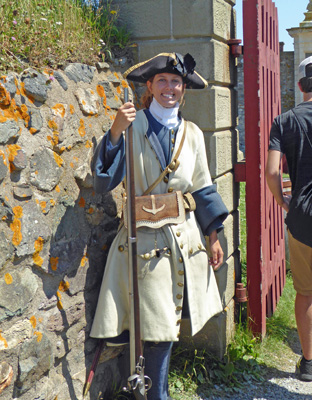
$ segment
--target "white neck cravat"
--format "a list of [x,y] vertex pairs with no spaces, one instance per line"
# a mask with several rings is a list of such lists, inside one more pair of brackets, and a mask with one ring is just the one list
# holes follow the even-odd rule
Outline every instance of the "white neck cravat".
[[160,123],[170,129],[175,127],[178,125],[179,121],[178,115],[179,107],[179,103],[177,102],[175,106],[171,108],[166,108],[159,104],[155,98],[154,97],[149,108],[149,110],[154,118]]

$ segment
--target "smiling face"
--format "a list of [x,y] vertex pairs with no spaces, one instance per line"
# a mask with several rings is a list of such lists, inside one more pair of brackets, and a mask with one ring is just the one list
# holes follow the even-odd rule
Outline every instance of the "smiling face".
[[155,75],[152,81],[147,81],[147,86],[149,90],[155,98],[159,104],[166,108],[170,108],[174,107],[181,98],[184,92],[185,86],[181,76],[169,73],[162,73]]

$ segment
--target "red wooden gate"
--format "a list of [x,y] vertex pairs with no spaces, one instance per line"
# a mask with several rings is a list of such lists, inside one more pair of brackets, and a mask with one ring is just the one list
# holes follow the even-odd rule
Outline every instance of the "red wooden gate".
[[280,68],[277,9],[271,0],[243,0],[244,63],[245,126],[245,145],[246,209],[247,231],[247,284],[249,303],[249,314],[253,331],[264,336],[266,331],[266,316],[270,316],[274,311],[285,284],[285,254],[283,213],[273,198],[266,184],[265,177],[265,168],[267,157],[270,128],[273,120],[280,112]]

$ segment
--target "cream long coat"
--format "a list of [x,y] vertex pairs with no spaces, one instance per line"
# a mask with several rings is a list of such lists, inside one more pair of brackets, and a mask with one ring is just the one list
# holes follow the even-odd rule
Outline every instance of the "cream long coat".
[[[205,249],[205,239],[193,212],[188,212],[184,223],[176,225],[167,225],[159,229],[141,228],[137,229],[137,245],[141,327],[141,339],[148,341],[177,341],[179,336],[184,290],[184,285],[187,284],[188,300],[192,333],[196,334],[212,316],[222,311],[222,306],[216,280]],[[91,337],[104,338],[116,336],[129,327],[128,271],[127,232],[123,226],[113,242],[109,252],[91,333]],[[168,183],[162,182],[153,190],[152,194],[159,194],[179,190],[183,193],[192,192],[212,184],[207,162],[203,132],[194,124],[189,122],[184,144],[179,158],[180,164],[176,171],[170,174]],[[161,172],[159,162],[146,136],[148,121],[143,111],[139,111],[133,124],[136,195],[141,195],[158,177]],[[147,260],[143,256],[152,252],[155,247],[160,249],[167,246],[171,249],[171,253],[165,253],[160,258],[152,257]],[[179,148],[185,122],[183,120],[176,138],[175,152]]]

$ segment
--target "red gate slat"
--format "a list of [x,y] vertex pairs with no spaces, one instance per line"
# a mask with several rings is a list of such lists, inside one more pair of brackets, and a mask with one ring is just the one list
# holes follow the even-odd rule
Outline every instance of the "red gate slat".
[[270,128],[274,117],[280,113],[280,70],[277,9],[271,0],[243,0],[244,55],[245,126],[246,185],[247,252],[247,284],[249,300],[249,314],[253,331],[264,336],[266,331],[266,316],[270,316],[274,311],[285,283],[285,255],[282,210],[278,207],[266,185],[265,174]]

